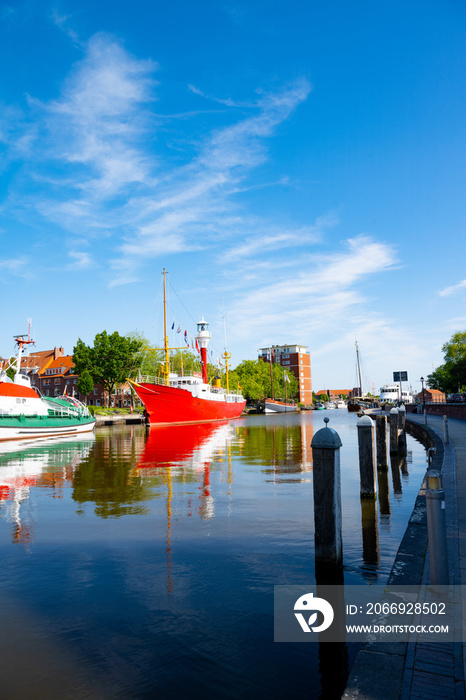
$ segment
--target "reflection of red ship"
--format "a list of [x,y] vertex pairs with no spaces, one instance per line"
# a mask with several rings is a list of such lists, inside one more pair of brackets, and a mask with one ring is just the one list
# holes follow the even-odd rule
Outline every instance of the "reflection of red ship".
[[202,365],[202,377],[195,373],[177,375],[170,373],[169,362],[169,352],[166,321],[165,272],[164,269],[164,349],[165,357],[161,378],[145,377],[139,382],[130,382],[144,405],[151,425],[167,425],[217,421],[236,418],[241,414],[247,403],[240,392],[230,394],[228,382],[228,360],[231,356],[224,350],[227,389],[221,388],[219,379],[213,386],[208,382],[207,369],[207,348],[210,338],[209,325],[203,318],[197,325],[196,345],[199,349]]
[[201,423],[160,427],[150,430],[144,451],[138,461],[137,468],[146,470],[168,465],[181,466],[203,466],[209,462],[214,452],[225,446],[231,429],[226,421],[222,425],[207,423]]
[[199,515],[204,520],[209,520],[214,517],[214,499],[211,493],[210,474],[210,461],[214,456],[224,454],[233,428],[225,420],[222,425],[207,423],[176,425],[154,428],[149,432],[144,450],[137,464],[137,469],[140,476],[147,477],[162,475],[167,488],[166,499],[167,522],[166,539],[167,574],[167,594],[171,595],[173,591],[171,530],[173,486],[172,482],[174,475],[190,470],[196,473],[197,477],[203,474],[202,485],[200,489],[200,498]]

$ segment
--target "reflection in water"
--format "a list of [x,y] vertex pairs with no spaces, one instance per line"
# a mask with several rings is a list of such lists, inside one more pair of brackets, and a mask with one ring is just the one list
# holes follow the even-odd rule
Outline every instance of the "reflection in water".
[[[381,516],[390,516],[391,511],[389,489],[388,468],[377,469],[378,492],[378,496],[380,512]],[[387,519],[383,519],[384,522]]]
[[[314,427],[321,428],[323,412],[277,416],[253,416],[223,424],[150,429],[148,434],[143,426],[101,429],[85,446],[63,441],[55,447],[41,443],[42,457],[27,449],[0,457],[0,545],[2,549],[0,592],[30,604],[44,629],[60,646],[84,660],[94,681],[104,681],[110,697],[132,698],[201,696],[222,698],[253,697],[337,698],[349,666],[346,645],[274,645],[271,612],[274,585],[323,583],[326,576],[314,568],[313,493],[311,444]],[[367,570],[387,577],[425,469],[425,451],[415,446],[409,482],[403,482],[403,496],[390,504],[387,474],[379,476],[379,512],[361,513],[356,422],[351,413],[332,411],[330,420],[342,439],[341,461],[344,567],[337,575],[351,583],[362,583]],[[11,524],[20,529],[12,534],[29,548],[11,546]],[[377,532],[377,522],[383,517],[387,527]],[[15,520],[14,505],[20,509],[19,523]],[[15,463],[13,480],[7,475]]]
[[[319,700],[339,700],[346,686],[349,673],[349,667],[348,648],[345,642],[331,642],[326,640],[334,634],[327,630],[319,633],[319,668],[321,691]],[[344,592],[344,571],[342,565],[331,565],[315,560],[316,596],[325,598],[332,606],[334,613],[334,622],[332,626],[333,632],[337,624],[339,638],[343,640],[346,636],[345,622],[346,618]]]
[[363,572],[364,578],[371,579],[377,578],[377,568],[380,560],[379,549],[378,523],[377,512],[377,502],[375,498],[361,498],[361,516],[362,528],[363,550],[363,557],[364,565]]
[[396,501],[401,498],[402,493],[402,489],[400,471],[401,463],[402,459],[402,455],[397,453],[390,453],[390,462],[392,474],[393,488]]
[[[33,444],[11,443],[7,446],[3,445],[0,457],[0,513],[5,520],[13,523],[11,532],[12,542],[29,546],[33,540],[34,530],[34,514],[29,500],[31,487],[35,486],[51,489],[55,498],[63,498],[63,491],[65,484],[70,483],[77,466],[89,453],[95,438],[92,433],[87,433],[78,439],[74,437],[34,442]],[[10,447],[11,451],[6,451]]]

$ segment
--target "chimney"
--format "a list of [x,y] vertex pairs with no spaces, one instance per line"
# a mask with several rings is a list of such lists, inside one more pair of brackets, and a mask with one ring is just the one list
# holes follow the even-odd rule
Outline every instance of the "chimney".
[[55,360],[59,357],[63,356],[64,354],[64,349],[62,346],[61,348],[55,347],[54,350],[54,360]]

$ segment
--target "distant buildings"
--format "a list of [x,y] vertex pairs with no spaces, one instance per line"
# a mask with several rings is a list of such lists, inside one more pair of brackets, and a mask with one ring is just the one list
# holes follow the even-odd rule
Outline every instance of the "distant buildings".
[[446,403],[446,395],[438,390],[424,388],[421,392],[416,395],[415,400],[420,403]]
[[[40,351],[33,351],[28,355],[22,357],[21,368],[30,376],[32,388],[37,389],[40,395],[47,397],[57,397],[65,394],[74,396],[79,400],[89,405],[100,406],[108,405],[122,408],[134,405],[131,389],[127,383],[119,386],[109,400],[106,393],[100,385],[96,385],[90,395],[85,396],[77,390],[78,376],[74,370],[72,356],[64,354],[64,347],[56,347],[52,350]],[[7,360],[1,360],[0,364],[3,369],[7,364]]]
[[297,345],[274,345],[269,348],[263,348],[259,349],[259,358],[268,362],[271,354],[272,361],[289,370],[295,376],[299,383],[298,402],[305,404],[312,404],[312,388],[311,369],[310,354],[307,349],[307,346]]
[[359,394],[353,394],[354,390],[346,389],[337,389],[339,390],[331,389],[326,389],[320,390],[316,393],[316,398],[319,399],[324,396],[328,396],[331,401],[337,400],[343,397],[343,399],[347,399],[353,396]]

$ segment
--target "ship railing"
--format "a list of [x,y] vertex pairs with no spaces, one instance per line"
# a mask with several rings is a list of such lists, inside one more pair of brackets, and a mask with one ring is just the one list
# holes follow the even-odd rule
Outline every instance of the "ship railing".
[[[138,383],[146,383],[153,384],[162,385],[166,386],[167,382],[165,377],[149,375],[140,375],[138,379]],[[203,380],[200,375],[194,372],[190,371],[185,373],[182,375],[175,375],[169,377],[169,383],[179,383],[180,380],[192,378],[196,379],[196,384]]]

